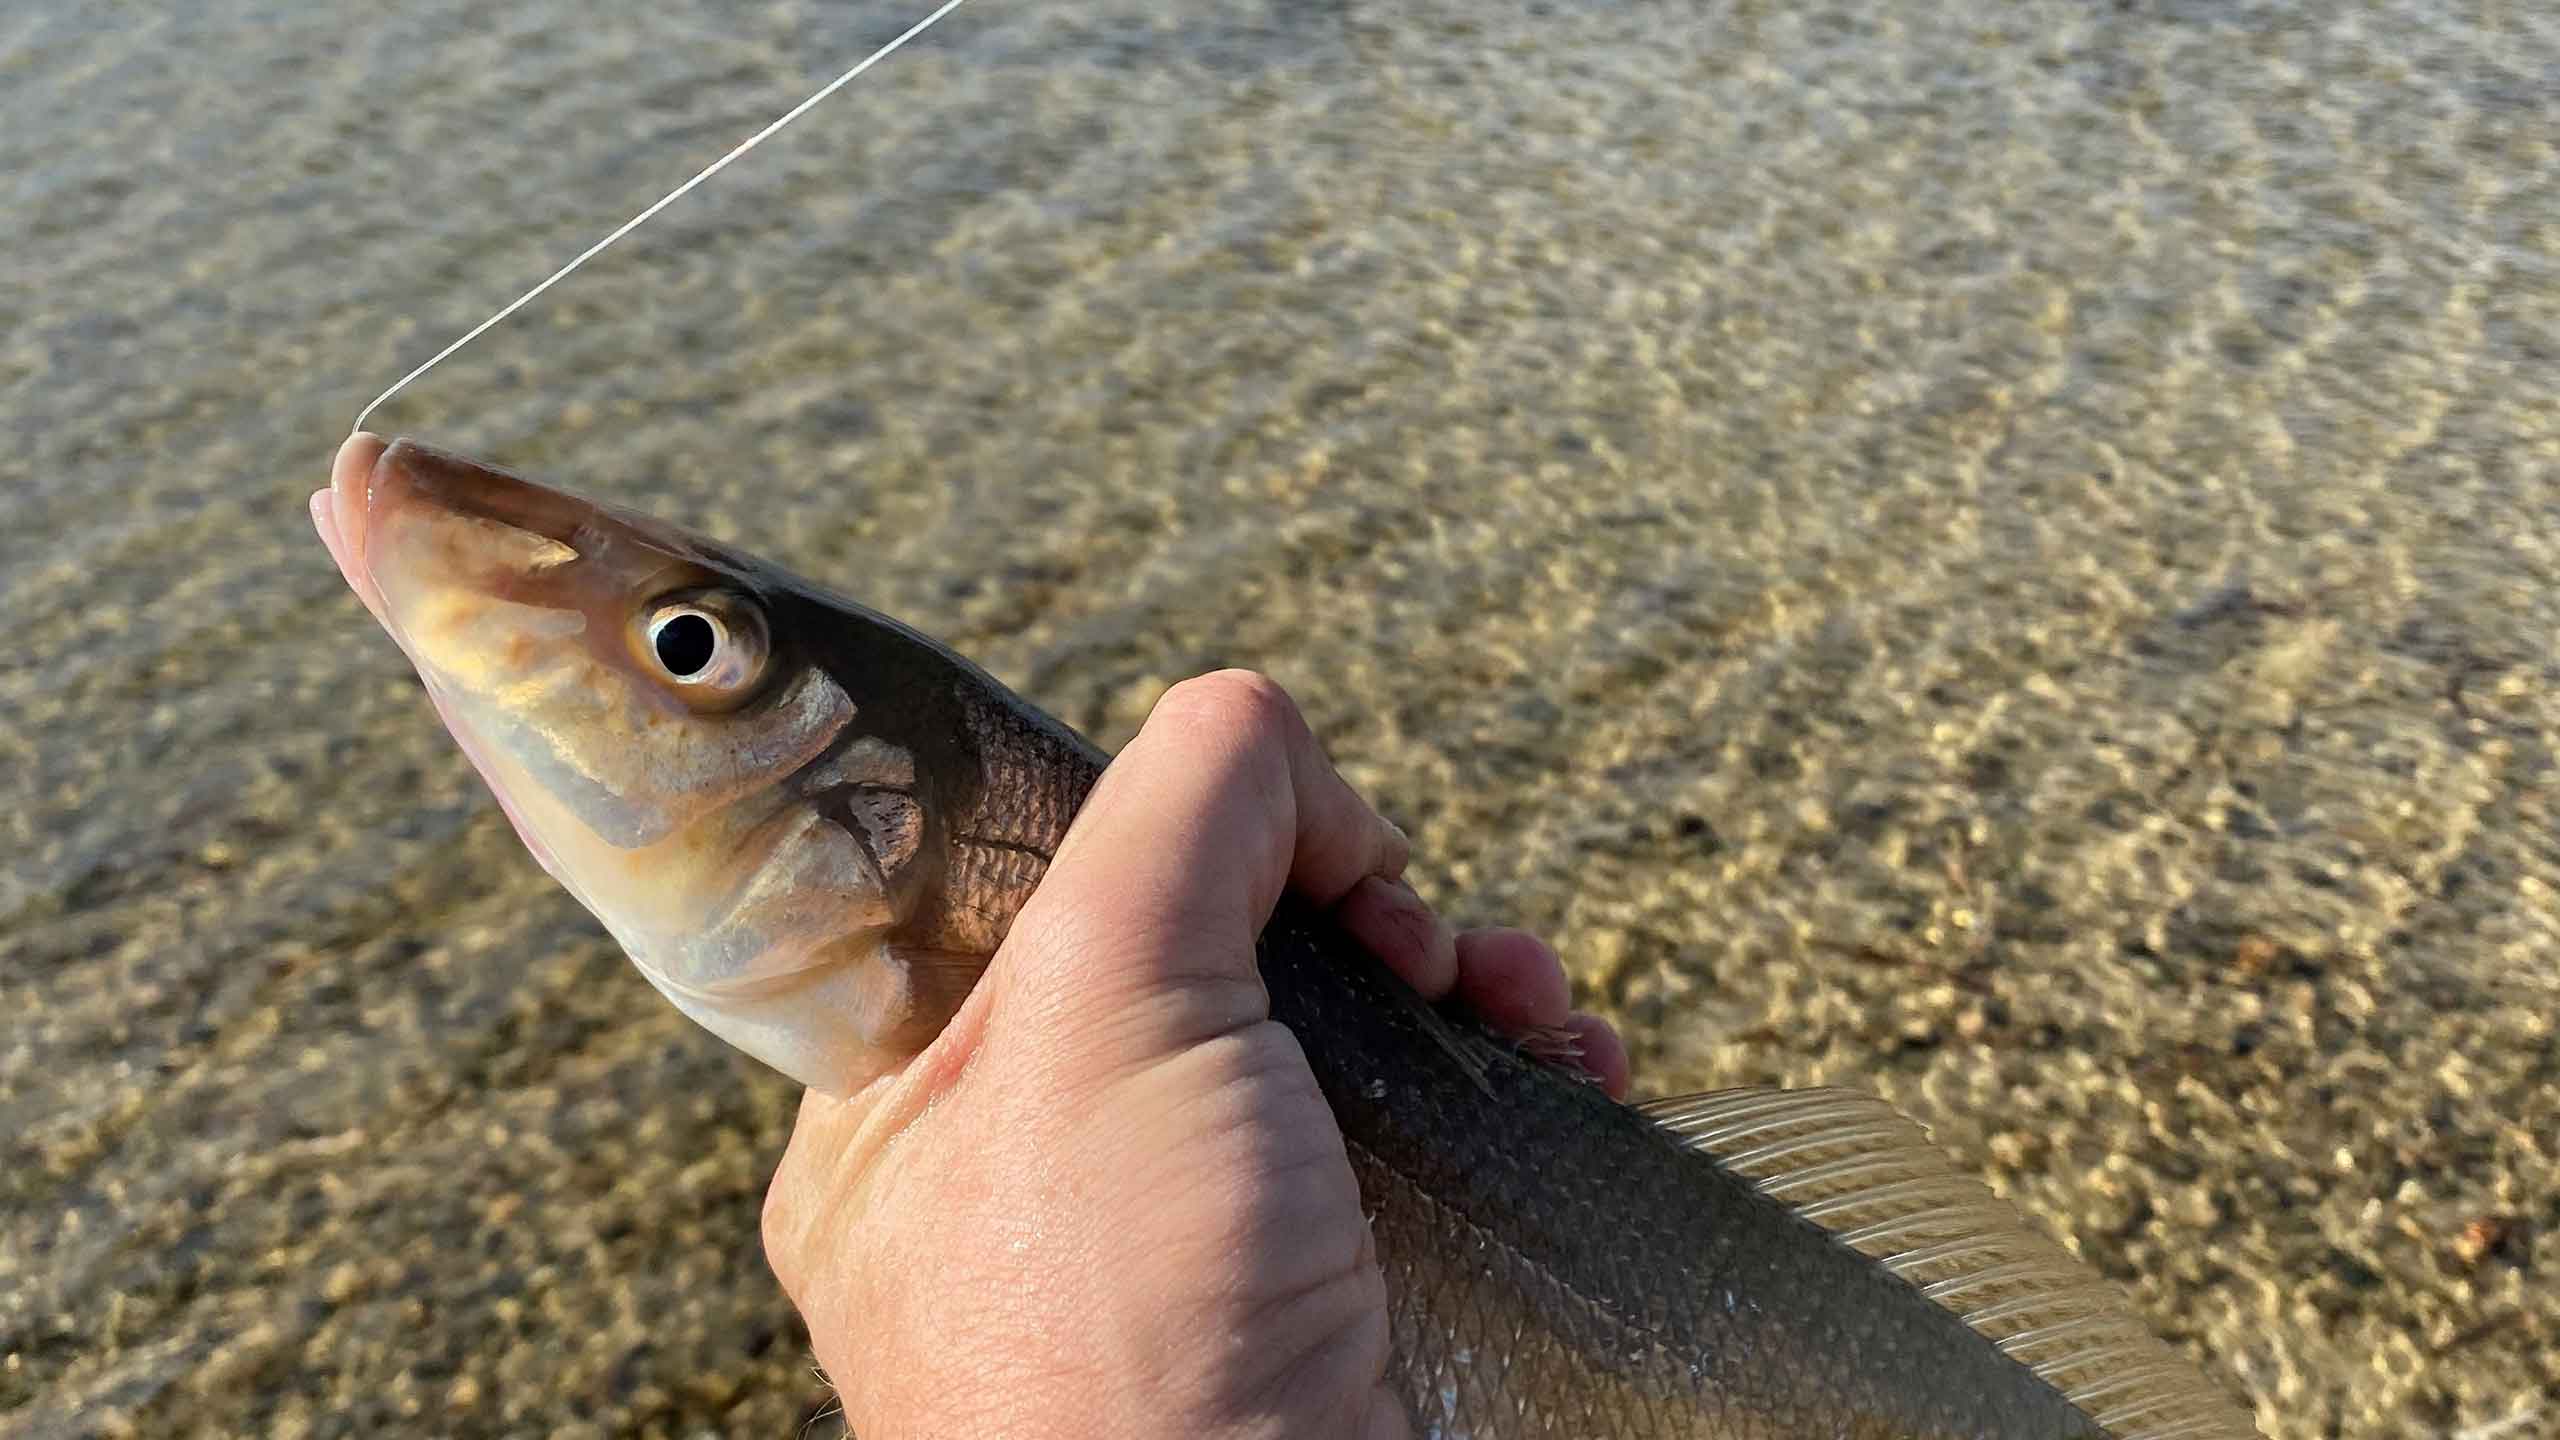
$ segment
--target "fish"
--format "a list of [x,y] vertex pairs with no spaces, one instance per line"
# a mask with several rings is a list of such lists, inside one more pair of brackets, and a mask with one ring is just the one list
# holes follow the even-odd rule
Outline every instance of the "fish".
[[[2258,1434],[2246,1412],[2143,1325],[2114,1291],[1931,1146],[1923,1130],[1877,1098],[1849,1089],[1742,1089],[1624,1105],[1448,1003],[1427,1003],[1322,911],[1283,897],[1256,946],[1273,1016],[1295,1034],[1344,1136],[1389,1291],[1392,1382],[1419,1436],[1449,1440],[1809,1440],[1818,1437],[2215,1440]],[[666,999],[732,1045],[816,1090],[846,1095],[925,1048],[969,992],[1110,759],[1101,748],[925,634],[732,546],[421,443],[356,433],[344,443],[311,516],[347,580],[417,670],[427,695],[536,860],[596,918]]]

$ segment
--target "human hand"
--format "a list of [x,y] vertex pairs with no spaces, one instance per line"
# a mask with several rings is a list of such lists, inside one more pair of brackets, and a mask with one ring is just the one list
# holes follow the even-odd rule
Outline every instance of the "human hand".
[[1284,887],[1332,910],[1346,929],[1429,998],[1455,994],[1497,1028],[1571,1036],[1593,1078],[1623,1096],[1628,1062],[1614,1031],[1572,1012],[1557,956],[1520,931],[1488,930],[1454,936],[1401,881],[1407,842],[1337,775],[1285,694],[1263,678],[1230,671],[1175,686],[1104,775],[985,975],[940,1038],[906,1066],[845,1101],[811,1092],[766,1201],[765,1245],[858,1434],[870,1440],[912,1436],[1242,1436],[1405,1437],[1409,1427],[1381,1379],[1387,1358],[1387,1299],[1343,1141],[1293,1034],[1270,1018],[1253,944]]

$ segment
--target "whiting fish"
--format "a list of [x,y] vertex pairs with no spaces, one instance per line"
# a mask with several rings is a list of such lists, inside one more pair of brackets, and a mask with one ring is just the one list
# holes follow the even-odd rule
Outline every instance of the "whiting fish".
[[[1426,1003],[1319,911],[1284,900],[1258,947],[1274,1017],[1294,1031],[1344,1134],[1390,1291],[1393,1381],[1422,1436],[1452,1440],[1810,1440],[1814,1437],[2213,1440],[2256,1434],[2241,1412],[2133,1317],[2123,1302],[1874,1098],[1843,1090],[1739,1090],[1628,1107],[1534,1058],[1460,1013]],[[346,578],[414,664],[432,700],[540,863],[605,925],[651,982],[697,1022],[809,1086],[844,1094],[928,1045],[1001,941],[1107,760],[1097,747],[926,636],[734,548],[420,445],[357,433],[344,444],[312,516]]]

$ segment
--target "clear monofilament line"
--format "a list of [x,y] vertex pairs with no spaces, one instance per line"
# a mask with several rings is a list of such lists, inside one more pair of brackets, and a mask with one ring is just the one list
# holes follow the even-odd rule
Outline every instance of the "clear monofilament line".
[[408,385],[513,314],[593,258],[789,124],[958,8],[965,0],[945,0],[938,8],[859,62],[576,256],[572,260],[393,383],[361,410],[350,430],[361,431],[372,414]]

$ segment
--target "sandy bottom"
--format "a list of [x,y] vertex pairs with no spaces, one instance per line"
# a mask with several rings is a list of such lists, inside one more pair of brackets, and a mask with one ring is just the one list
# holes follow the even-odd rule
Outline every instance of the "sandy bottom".
[[[2560,27],[2533,6],[2150,4],[1753,5],[1143,4],[973,7],[376,420],[735,536],[944,636],[1070,720],[1116,743],[1171,680],[1221,662],[1263,666],[1296,691],[1353,776],[1417,835],[1424,886],[1457,915],[1539,928],[1631,1038],[1646,1089],[1825,1081],[1881,1091],[2105,1273],[2255,1408],[2269,1436],[2550,1434],[2560,1423],[2560,673],[2560,211],[2551,109]],[[397,374],[910,17],[880,6],[578,8],[426,0],[389,17],[226,3],[0,24],[0,598],[0,1377],[0,1435],[787,1435],[825,1400],[757,1247],[757,1207],[795,1096],[668,1010],[526,858],[308,532],[300,507],[358,404]]]

